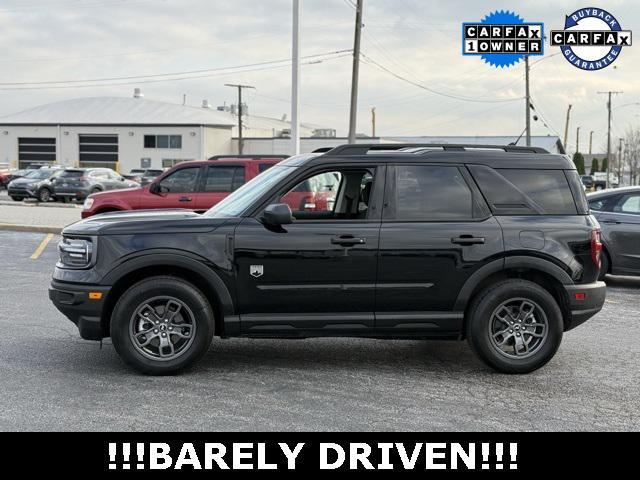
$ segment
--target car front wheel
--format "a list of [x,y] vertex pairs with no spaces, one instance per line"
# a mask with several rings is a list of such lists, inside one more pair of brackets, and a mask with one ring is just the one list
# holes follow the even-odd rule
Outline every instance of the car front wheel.
[[110,328],[113,345],[125,363],[145,374],[162,375],[174,373],[191,365],[201,358],[207,351],[211,343],[214,331],[214,314],[206,297],[194,286],[181,278],[166,276],[156,276],[142,281],[127,290],[119,299],[113,311]]
[[43,188],[38,192],[37,197],[38,201],[44,203],[49,202],[51,199],[51,192],[48,188]]
[[468,342],[476,354],[487,364],[498,371],[506,373],[528,373],[545,365],[555,354],[561,342],[563,331],[563,319],[559,306],[551,294],[537,284],[526,280],[513,279],[500,282],[487,288],[476,297],[470,307],[467,319],[466,331]]

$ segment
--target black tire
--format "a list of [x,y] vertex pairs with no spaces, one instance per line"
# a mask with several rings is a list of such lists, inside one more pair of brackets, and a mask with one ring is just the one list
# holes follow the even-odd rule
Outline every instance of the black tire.
[[37,199],[39,202],[46,203],[50,201],[52,197],[52,192],[47,188],[42,188],[38,191],[37,195]]
[[90,194],[92,194],[97,193],[103,191],[99,188],[94,188],[90,190]]
[[601,265],[598,280],[603,281],[604,281],[605,277],[609,272],[610,274],[610,266],[611,264],[609,256],[606,250],[602,250],[601,255]]
[[23,200],[23,198],[21,197],[15,196],[11,196],[11,199],[14,201],[19,202]]
[[[165,375],[174,373],[195,363],[206,353],[211,343],[214,332],[214,316],[212,308],[207,299],[196,287],[181,278],[169,276],[155,276],[142,281],[129,288],[119,299],[113,311],[111,318],[110,331],[113,345],[125,363],[142,373],[152,375]],[[136,323],[140,324],[142,306],[167,297],[169,297],[183,304],[182,312],[186,312],[185,317],[191,314],[195,332],[178,356],[167,359],[150,358],[149,353],[143,353],[141,347],[134,345],[133,333]],[[153,330],[160,346],[161,345],[157,330]],[[161,333],[170,340],[172,334]],[[138,333],[138,338],[146,339],[143,334]],[[149,350],[155,348],[149,344]],[[175,351],[172,345],[171,352]]]
[[[555,354],[562,340],[563,328],[563,318],[558,304],[550,293],[537,284],[526,280],[512,279],[500,282],[485,289],[471,303],[466,321],[466,337],[473,351],[488,365],[498,371],[505,373],[529,373],[545,365]],[[519,301],[533,305],[535,315],[528,320],[533,325],[546,324],[546,328],[529,326],[527,327],[536,331],[536,335],[546,332],[545,338],[535,337],[523,330],[514,330],[508,323],[515,324],[519,329],[526,325],[511,316],[506,316],[509,321],[504,328],[505,335],[495,337],[501,333],[493,329],[504,320],[498,319],[497,311],[503,308],[511,309]],[[503,340],[506,349],[516,349],[516,338],[516,334],[520,343],[528,334],[530,343],[526,345],[526,352],[531,346],[531,352],[522,354],[520,358],[514,353],[510,355],[497,346],[499,339]]]

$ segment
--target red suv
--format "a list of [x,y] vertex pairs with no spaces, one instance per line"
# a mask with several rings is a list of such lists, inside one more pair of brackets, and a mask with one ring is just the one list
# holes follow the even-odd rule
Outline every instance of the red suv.
[[243,184],[286,157],[286,156],[218,156],[205,161],[193,161],[180,163],[155,179],[152,183],[140,188],[95,193],[89,196],[85,202],[81,215],[85,218],[101,213],[127,210],[184,208],[200,212],[207,210]]

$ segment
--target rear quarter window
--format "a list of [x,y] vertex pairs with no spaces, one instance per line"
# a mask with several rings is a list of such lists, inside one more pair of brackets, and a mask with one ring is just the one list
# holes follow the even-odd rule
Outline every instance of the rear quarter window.
[[469,169],[495,215],[576,215],[578,211],[573,197],[571,188],[563,170],[517,169],[494,169],[485,166],[473,165]]

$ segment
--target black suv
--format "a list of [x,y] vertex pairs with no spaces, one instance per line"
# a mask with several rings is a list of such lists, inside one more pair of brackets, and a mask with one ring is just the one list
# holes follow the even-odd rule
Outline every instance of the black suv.
[[[50,296],[56,307],[78,326],[82,338],[96,340],[111,336],[113,345],[126,363],[147,374],[166,374],[186,367],[205,355],[213,336],[278,337],[350,336],[384,338],[467,339],[480,358],[500,372],[527,373],[550,361],[560,344],[563,334],[602,310],[606,285],[598,280],[601,246],[599,225],[589,211],[579,175],[568,157],[536,148],[502,146],[406,145],[343,145],[326,152],[294,156],[268,169],[202,215],[182,210],[105,213],[66,227],[59,245],[60,259],[54,271]],[[288,199],[302,183],[318,192],[314,208],[291,212]],[[334,185],[329,191],[325,188],[328,177]]]

